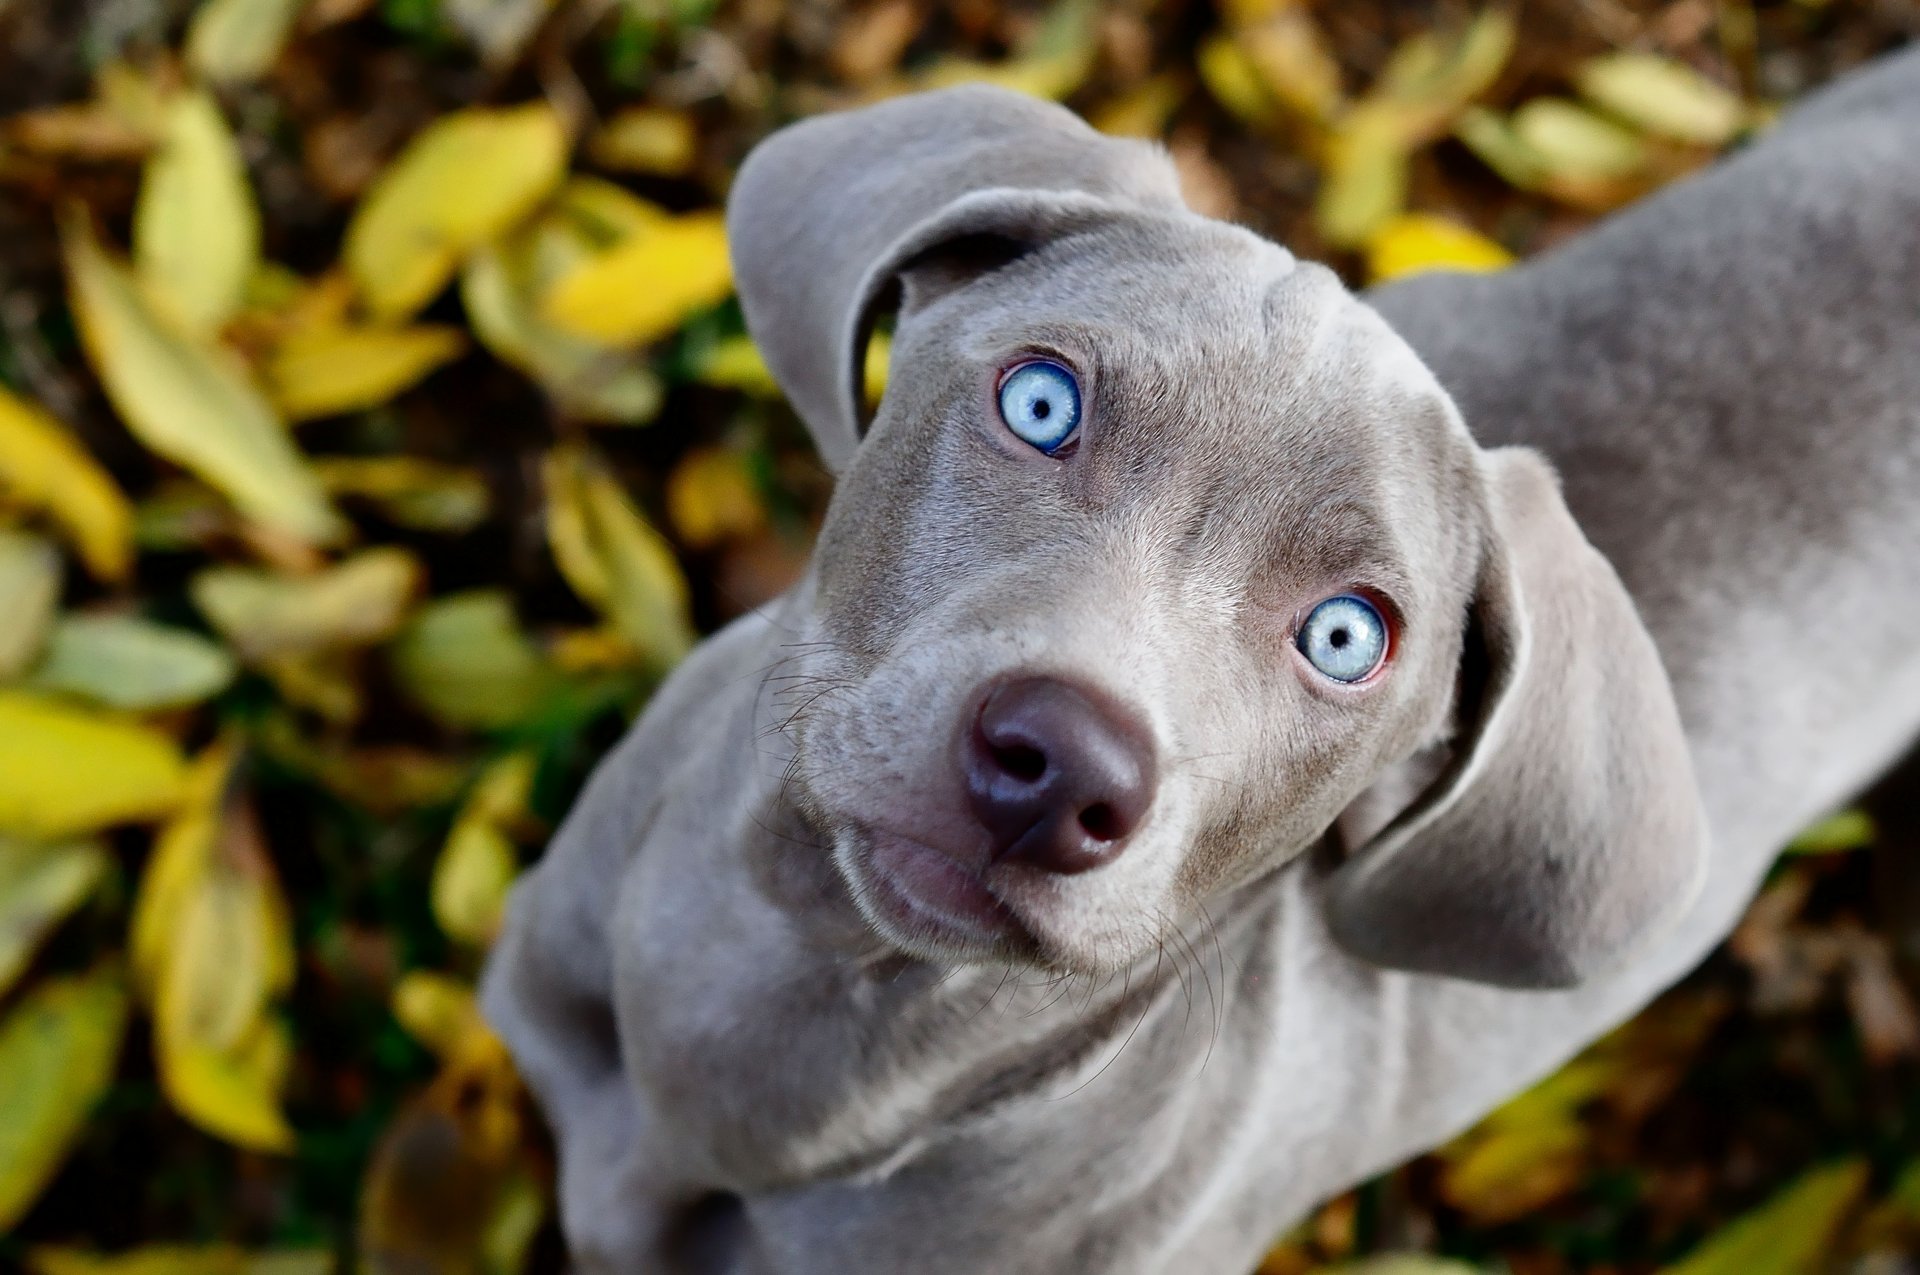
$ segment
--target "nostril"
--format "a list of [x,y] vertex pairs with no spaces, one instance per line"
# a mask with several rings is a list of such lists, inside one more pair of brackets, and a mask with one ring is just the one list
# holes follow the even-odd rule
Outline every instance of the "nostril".
[[1095,839],[1103,842],[1117,840],[1121,834],[1116,813],[1109,804],[1102,802],[1085,808],[1079,815],[1079,824],[1086,833]]
[[1040,750],[1024,745],[994,746],[991,751],[995,761],[1004,772],[1017,779],[1028,782],[1036,781],[1044,775],[1047,763],[1046,756]]

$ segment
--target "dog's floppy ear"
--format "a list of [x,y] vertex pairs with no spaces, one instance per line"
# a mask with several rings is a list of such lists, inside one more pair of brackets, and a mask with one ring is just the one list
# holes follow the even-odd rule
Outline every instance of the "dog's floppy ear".
[[1376,964],[1515,987],[1566,987],[1606,968],[1687,909],[1706,869],[1706,825],[1675,700],[1657,652],[1618,576],[1575,524],[1547,464],[1525,449],[1500,449],[1484,454],[1490,524],[1465,643],[1460,733],[1450,763],[1413,804],[1336,871],[1329,887],[1330,925],[1343,947]]
[[867,108],[809,119],[774,135],[750,153],[729,196],[728,233],[736,281],[749,332],[833,471],[844,467],[861,438],[861,366],[873,307],[905,263],[945,243],[977,236],[1027,247],[1123,209],[1181,208],[1176,177],[1167,156],[1150,144],[1103,137],[1064,108],[1004,90],[971,86],[893,99]]

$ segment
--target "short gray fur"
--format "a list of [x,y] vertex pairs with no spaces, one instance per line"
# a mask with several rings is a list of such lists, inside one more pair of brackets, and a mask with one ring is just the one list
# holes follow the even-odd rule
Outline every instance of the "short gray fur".
[[[1646,1003],[1732,928],[1781,842],[1884,771],[1920,732],[1920,52],[1906,51],[1809,100],[1760,143],[1536,260],[1494,277],[1426,276],[1355,301],[1329,273],[1243,231],[1187,213],[1156,149],[1098,137],[1061,110],[981,88],[907,98],[778,133],[743,168],[729,213],[748,324],[841,481],[806,580],[697,650],[605,763],[514,902],[484,998],[558,1134],[562,1222],[582,1272],[1236,1272],[1311,1204],[1454,1133]],[[990,879],[1035,936],[1027,949],[973,952],[891,923],[867,906],[874,838],[968,838],[948,742],[971,689],[1012,668],[1071,674],[1133,704],[1154,731],[1165,773],[1154,814],[1123,858],[1079,877],[1045,879],[1002,864]],[[1299,677],[1285,633],[1296,605],[1355,575],[1383,582],[1405,614],[1397,664],[1374,690],[1342,699]],[[992,419],[992,370],[1033,347],[1074,359],[1088,385],[1086,442],[1067,463],[1027,454]],[[853,376],[870,306],[899,282],[902,299],[888,396],[864,432]]]

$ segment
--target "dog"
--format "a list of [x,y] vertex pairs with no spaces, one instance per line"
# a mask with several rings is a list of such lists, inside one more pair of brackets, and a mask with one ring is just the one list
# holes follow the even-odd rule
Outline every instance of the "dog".
[[[1755,145],[1535,260],[1494,276],[1426,275],[1357,299],[1327,269],[1185,207],[1162,151],[1096,134],[1062,108],[977,86],[908,97],[792,125],[752,152],[730,197],[729,233],[747,326],[839,481],[807,574],[789,594],[706,641],[665,684],[516,891],[482,996],[557,1135],[561,1223],[583,1272],[1140,1272],[1244,1270],[1302,1210],[1460,1130],[1681,977],[1736,921],[1782,842],[1896,762],[1920,729],[1920,52],[1903,52],[1813,97]],[[869,414],[857,374],[871,324],[897,306],[890,385]]]

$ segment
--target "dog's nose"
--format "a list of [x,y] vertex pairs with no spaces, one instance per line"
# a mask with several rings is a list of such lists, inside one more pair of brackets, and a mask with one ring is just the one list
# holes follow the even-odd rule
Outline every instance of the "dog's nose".
[[973,811],[994,840],[995,860],[1014,858],[1055,873],[1070,874],[1092,869],[1114,858],[1146,815],[1155,795],[1156,779],[1151,739],[1144,727],[1117,708],[1061,679],[1033,677],[1002,683],[988,693],[962,738],[963,764]]

